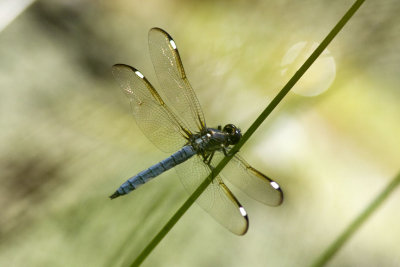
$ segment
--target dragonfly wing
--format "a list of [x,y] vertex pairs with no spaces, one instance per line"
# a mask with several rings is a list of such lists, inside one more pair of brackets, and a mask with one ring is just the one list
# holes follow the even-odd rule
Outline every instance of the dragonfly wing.
[[130,101],[132,113],[138,126],[154,145],[163,151],[168,152],[172,152],[181,148],[187,141],[187,139],[191,133],[184,125],[165,104],[157,92],[147,79],[137,70],[130,66],[122,64],[115,64],[112,69],[113,74],[123,91]]
[[206,127],[204,116],[199,102],[188,80],[184,70],[180,56],[175,43],[171,36],[163,30],[158,28],[154,28],[149,31],[149,48],[152,62],[159,82],[162,90],[160,93],[166,99],[173,110],[184,122],[192,132],[199,132]]
[[[238,201],[229,189],[223,182],[220,176],[217,176],[197,200],[197,203],[217,221],[226,228],[237,235],[241,235],[245,234],[248,228],[248,220],[246,212]],[[199,156],[194,156],[186,162],[175,167],[185,188],[191,195],[197,188],[211,172],[210,166],[204,164],[202,158]]]
[[222,177],[231,183],[236,187],[241,190],[249,196],[254,199],[263,203],[267,205],[273,206],[277,206],[281,204],[283,200],[283,193],[278,183],[274,181],[254,168],[249,165],[239,154],[236,154],[222,171]]

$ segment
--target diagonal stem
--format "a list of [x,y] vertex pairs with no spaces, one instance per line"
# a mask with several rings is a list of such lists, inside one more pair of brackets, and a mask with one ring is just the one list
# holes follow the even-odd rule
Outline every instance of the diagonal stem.
[[183,204],[165,225],[144,249],[132,263],[130,266],[139,266],[147,257],[151,252],[166,235],[196,200],[207,187],[215,176],[217,176],[220,172],[232,158],[234,154],[238,151],[268,116],[276,107],[296,83],[324,50],[350,19],[362,4],[366,0],[357,0],[350,8],[310,56],[270,103],[245,133],[239,143],[232,148],[230,155],[226,156],[217,166],[214,170],[202,183]]

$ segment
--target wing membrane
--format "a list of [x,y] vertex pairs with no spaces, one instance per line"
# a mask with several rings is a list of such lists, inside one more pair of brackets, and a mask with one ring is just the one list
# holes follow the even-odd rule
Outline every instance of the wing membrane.
[[151,142],[164,152],[172,152],[177,150],[185,144],[190,133],[181,121],[170,111],[149,81],[138,71],[134,68],[130,66],[122,64],[115,64],[112,69],[113,74],[123,91],[130,101],[132,113],[138,126]]
[[[238,235],[242,235],[245,234],[248,228],[248,220],[246,212],[242,206],[223,182],[220,176],[217,176],[197,200],[197,203],[217,221],[222,225],[232,232]],[[186,190],[191,194],[204,180],[211,172],[210,167],[204,164],[202,158],[199,156],[194,156],[186,162],[175,167]],[[213,165],[218,163],[216,161]]]
[[236,154],[222,171],[222,177],[233,184],[236,187],[241,190],[249,196],[254,199],[258,201],[267,205],[273,206],[277,206],[281,204],[283,200],[283,193],[278,184],[274,181],[254,168],[249,165],[240,155]]
[[175,43],[170,35],[161,29],[157,28],[154,28],[149,31],[149,48],[152,62],[158,79],[162,89],[161,93],[176,114],[182,119],[192,132],[199,132],[206,127],[202,110],[199,102],[186,76],[178,50]]

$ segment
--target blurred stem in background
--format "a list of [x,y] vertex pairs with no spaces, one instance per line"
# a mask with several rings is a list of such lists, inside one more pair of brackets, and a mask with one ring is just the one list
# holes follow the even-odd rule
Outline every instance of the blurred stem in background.
[[345,243],[361,226],[383,202],[385,200],[386,200],[393,191],[400,183],[400,171],[394,178],[384,189],[365,209],[337,238],[326,250],[312,265],[314,267],[320,266],[324,266],[336,253]]
[[[139,266],[147,257],[178,221],[185,213],[212,181],[213,177],[217,176],[233,156],[244,144],[276,107],[291,89],[303,75],[341,30],[363,3],[366,0],[357,0],[350,8],[309,57],[264,110],[245,133],[239,143],[234,146],[231,151],[231,155],[226,156],[218,165],[214,170],[185,202],[158,233],[150,242],[132,263],[131,266]],[[130,235],[127,239],[133,239]]]

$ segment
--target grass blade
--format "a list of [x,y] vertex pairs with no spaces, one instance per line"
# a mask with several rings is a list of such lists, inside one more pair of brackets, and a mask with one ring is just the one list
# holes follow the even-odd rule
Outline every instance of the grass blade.
[[350,8],[310,56],[270,103],[250,127],[243,136],[240,142],[232,148],[231,155],[226,157],[220,162],[211,175],[204,180],[204,181],[188,199],[183,204],[165,225],[150,242],[132,263],[130,266],[139,266],[147,257],[151,252],[166,235],[195,201],[211,182],[213,177],[219,174],[219,173],[231,159],[233,157],[234,153],[238,151],[268,116],[276,107],[306,71],[324,50],[359,8],[365,0],[357,0]]
[[383,190],[365,209],[338,237],[324,252],[311,266],[315,267],[320,266],[324,266],[336,253],[345,243],[362,225],[383,202],[383,201],[387,199],[390,194],[400,183],[400,172]]

